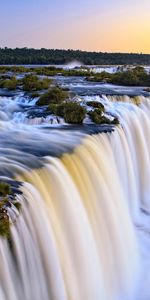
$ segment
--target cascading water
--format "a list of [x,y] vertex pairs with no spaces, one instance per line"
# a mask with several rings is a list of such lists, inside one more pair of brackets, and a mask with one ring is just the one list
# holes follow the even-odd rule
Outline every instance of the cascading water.
[[[23,183],[21,189],[23,193],[16,196],[21,204],[21,212],[11,227],[11,242],[0,238],[0,300],[88,300],[146,300],[150,295],[148,288],[149,269],[150,257],[146,248],[150,242],[148,238],[149,230],[150,158],[149,152],[150,140],[150,123],[149,119],[150,109],[149,98],[140,97],[140,105],[136,107],[130,97],[126,98],[125,103],[112,101],[112,97],[103,96],[100,101],[104,103],[107,112],[119,116],[120,124],[113,132],[97,134],[90,136],[84,133],[67,131],[60,130],[48,131],[41,127],[20,124],[16,127],[12,112],[1,123],[1,130],[0,134],[1,142],[1,175],[7,177],[12,176],[18,181]],[[5,137],[5,149],[3,149],[3,141]]]

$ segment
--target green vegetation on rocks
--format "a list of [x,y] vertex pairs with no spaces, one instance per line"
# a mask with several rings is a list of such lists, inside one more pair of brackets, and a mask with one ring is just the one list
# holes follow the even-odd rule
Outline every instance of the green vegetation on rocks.
[[8,183],[2,182],[0,182],[0,236],[4,238],[9,238],[10,236],[10,224],[9,215],[7,209],[7,207],[10,207],[12,202],[12,195],[14,198],[13,205],[20,211],[21,205],[19,202],[15,201],[15,196],[12,191],[11,187]]
[[90,71],[78,69],[66,70],[68,69],[63,69],[61,73],[63,76],[84,76],[82,77],[90,76],[91,72],[90,74]]
[[0,77],[0,88],[5,88],[9,90],[14,90],[16,89],[19,82],[16,78],[15,76],[4,76],[4,75]]
[[10,79],[6,79],[4,83],[3,87],[9,90],[16,90],[18,82],[15,76],[14,76]]
[[39,79],[38,76],[32,75],[33,74],[29,74],[25,76],[22,81],[23,83],[23,90],[26,91],[37,91],[39,90],[48,89],[51,83],[51,80],[47,78]]
[[0,66],[0,73],[3,74],[12,73],[15,75],[19,74],[23,74],[23,73],[27,75],[30,74],[32,74],[32,76],[50,76],[52,77],[57,75],[58,77],[59,75],[66,76],[90,76],[90,73],[87,68],[83,70],[79,68],[68,70],[70,69],[57,68],[54,66],[50,66],[32,67],[27,67],[29,68],[22,66]]
[[104,112],[105,110],[104,105],[101,103],[97,101],[89,101],[85,103],[87,104],[87,106],[94,108],[96,108],[100,110],[102,111],[100,112]]
[[25,91],[30,92],[34,92],[42,90],[45,90],[49,88],[51,83],[52,83],[52,80],[48,78],[42,78],[42,79],[35,75],[31,74],[27,74],[21,79],[16,80],[16,76],[6,76],[2,75],[0,78],[0,88],[5,88],[10,90],[14,90],[19,87]]
[[5,203],[4,201],[0,201],[0,236],[8,238],[10,235],[10,226],[9,217],[7,213],[7,210],[3,207],[5,207]]
[[66,103],[57,104],[51,103],[53,104],[49,104],[48,109],[48,111],[52,112],[51,113],[60,117],[64,117],[64,111],[66,104]]
[[47,110],[51,113],[60,117],[63,117],[66,123],[75,124],[81,124],[83,121],[85,117],[86,113],[86,109],[83,107],[78,103],[74,102],[69,98],[70,96],[68,91],[60,88],[61,87],[53,87],[47,92],[41,96],[37,102],[37,105],[42,106],[47,105]]
[[10,228],[9,217],[7,213],[6,205],[8,201],[8,195],[12,194],[11,193],[11,188],[7,183],[1,182],[0,183],[0,236],[5,237],[9,237],[10,233]]
[[75,124],[82,124],[86,114],[86,109],[79,104],[80,103],[72,102],[64,102],[66,103],[56,104],[50,104],[48,108],[52,113],[58,116],[63,117],[66,123]]
[[53,66],[48,66],[43,67],[39,67],[34,69],[34,73],[38,75],[53,76],[55,76],[59,74],[60,73],[62,74],[63,69],[61,68],[57,68]]
[[79,104],[74,102],[70,102],[69,104],[69,102],[65,104],[64,111],[64,119],[66,123],[77,124],[82,124],[86,114],[86,109]]
[[150,86],[150,74],[147,73],[143,67],[142,67],[139,66],[132,69],[129,69],[125,71],[115,72],[117,73],[111,74],[106,72],[98,73],[87,78],[88,81],[101,82],[105,82],[113,84],[129,86]]
[[92,111],[88,112],[89,115],[92,121],[97,124],[107,124],[118,125],[119,123],[118,117],[117,119],[116,117],[112,120],[111,120],[102,114],[102,113],[101,109],[95,108],[97,109],[95,109]]
[[27,73],[33,71],[33,68],[28,68],[24,66],[0,66],[0,73],[3,74],[10,72],[13,73],[18,74],[23,73]]
[[0,197],[4,197],[10,194],[11,194],[12,190],[11,192],[11,188],[10,185],[4,182],[0,182]]
[[69,97],[69,93],[65,90],[64,90],[59,87],[54,87],[50,89],[47,92],[41,96],[37,102],[37,105],[40,106],[52,104],[59,104],[63,102],[63,101],[68,99]]

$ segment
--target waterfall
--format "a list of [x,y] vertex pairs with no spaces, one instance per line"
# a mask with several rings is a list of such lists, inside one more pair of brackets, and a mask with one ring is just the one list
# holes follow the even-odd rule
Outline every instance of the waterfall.
[[150,191],[150,157],[149,153],[150,145],[150,123],[149,119],[150,109],[149,99],[142,97],[138,106],[127,100],[120,104],[105,96],[103,99],[108,111],[116,113],[120,120],[120,125],[111,133],[96,134],[91,136],[83,135],[78,145],[74,144],[74,150],[68,154],[65,150],[60,157],[45,156],[41,167],[34,169],[22,164],[17,167],[14,161],[15,179],[23,182],[22,193],[17,197],[21,203],[21,212],[15,223],[11,227],[11,242],[0,238],[0,259],[1,263],[0,276],[0,300],[100,300],[143,300],[147,298],[138,297],[141,284],[143,262],[141,257],[140,240],[138,230],[149,232],[147,220],[150,209],[149,199]]

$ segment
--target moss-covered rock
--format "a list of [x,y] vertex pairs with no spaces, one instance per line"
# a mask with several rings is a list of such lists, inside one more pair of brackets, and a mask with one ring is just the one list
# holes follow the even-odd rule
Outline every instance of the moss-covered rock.
[[63,102],[65,100],[69,98],[69,94],[68,92],[64,90],[59,87],[54,87],[50,89],[49,88],[48,92],[47,92],[41,96],[37,102],[37,105],[40,106],[52,104],[59,104]]
[[102,113],[103,112],[105,111],[104,105],[101,103],[97,101],[89,101],[85,104],[87,104],[87,106],[100,109]]
[[16,207],[19,212],[21,208],[21,203],[19,202],[13,202],[13,205]]
[[79,104],[74,102],[72,102],[68,103],[70,102],[66,103],[64,110],[64,119],[66,123],[77,124],[82,124],[86,114],[86,109]]
[[48,110],[52,113],[58,116],[63,117],[66,123],[75,124],[82,124],[86,114],[86,109],[79,104],[80,103],[72,102],[63,102],[65,103],[57,104],[51,104],[48,106]]
[[96,108],[95,110],[91,111],[88,113],[92,121],[97,124],[101,124],[102,118],[102,114],[101,109]]
[[12,190],[11,191],[11,186],[7,183],[4,182],[0,182],[0,197],[4,197],[11,194]]
[[4,182],[0,182],[0,236],[6,238],[10,238],[10,222],[8,210],[8,206],[10,208],[13,204],[18,210],[19,211],[21,207],[21,204],[17,201],[15,199],[15,195],[12,190],[10,185],[9,184]]
[[5,88],[9,90],[15,90],[18,86],[20,84],[19,80],[17,80],[15,76],[9,77],[11,76],[1,76],[0,79],[0,88]]
[[2,204],[4,204],[0,202],[0,236],[7,238],[10,236],[10,226],[9,217],[7,213],[7,210],[3,207],[1,207]]
[[48,110],[49,111],[53,114],[57,116],[64,117],[64,114],[66,103],[56,104],[52,104],[54,103],[50,104],[49,103]]
[[119,85],[132,86],[150,86],[150,74],[147,73],[143,67],[138,66],[138,67],[133,68],[125,70],[126,71],[122,70],[121,71],[111,74],[110,74],[106,72],[102,72],[97,74],[93,74],[93,76],[86,77],[88,81],[101,82],[105,82]]
[[118,125],[119,125],[119,120],[116,116],[111,122],[111,124]]
[[116,117],[112,120],[111,120],[102,114],[102,113],[101,109],[96,109],[93,111],[91,111],[88,113],[92,121],[97,124],[109,124],[118,125],[119,123],[118,117],[117,119]]
[[23,85],[23,90],[26,91],[35,91],[47,89],[49,88],[51,81],[52,83],[51,79],[46,78],[40,79],[35,75],[29,74],[25,76],[22,81]]

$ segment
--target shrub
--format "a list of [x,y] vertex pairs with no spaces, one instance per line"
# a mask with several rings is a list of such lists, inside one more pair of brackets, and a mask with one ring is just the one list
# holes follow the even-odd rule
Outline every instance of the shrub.
[[97,124],[101,124],[102,120],[102,114],[101,109],[96,109],[93,111],[91,111],[88,113],[91,118],[92,121]]
[[1,201],[0,204],[0,236],[8,238],[10,234],[10,226],[9,217],[8,217],[6,209],[2,207],[3,203]]
[[147,74],[147,73],[143,67],[142,67],[139,66],[132,69],[128,69],[127,71],[122,71],[122,70],[113,74],[110,74],[106,72],[103,72],[99,74],[96,74],[87,78],[87,80],[92,81],[102,82],[106,82],[114,84],[132,86],[150,86],[150,74]]
[[41,79],[38,78],[38,76],[30,74],[26,75],[23,79],[23,90],[26,91],[36,91],[46,89],[48,89],[51,82],[51,80],[47,78]]
[[57,68],[53,66],[49,66],[51,67],[42,67],[36,68],[34,69],[34,73],[35,73],[39,75],[54,76],[58,74],[58,73],[62,71],[62,70],[61,68]]
[[[15,196],[12,190],[10,185],[9,184],[4,182],[0,182],[0,236],[7,238],[11,237],[10,236],[10,223],[9,216],[7,212],[9,206],[10,207],[11,205],[12,197],[13,195],[15,200],[15,197]],[[18,201],[14,200],[13,204],[18,210],[19,211],[21,207],[21,205]]]
[[41,85],[41,89],[48,89],[50,85],[52,82],[52,80],[47,78],[43,78],[43,79],[39,81]]
[[65,100],[69,98],[69,96],[68,92],[58,87],[54,87],[52,88],[47,92],[41,96],[37,102],[37,105],[41,106],[44,105],[49,105],[51,103],[55,104],[59,104],[63,102]]
[[58,116],[63,117],[64,117],[64,112],[66,104],[67,103],[63,103],[59,104],[49,104],[48,109],[50,112]]
[[91,111],[88,113],[91,118],[92,121],[97,124],[109,124],[118,125],[119,123],[119,121],[117,117],[115,117],[112,121],[108,118],[103,115],[102,114],[101,110],[100,109],[96,109],[93,111]]
[[77,124],[82,124],[83,121],[85,117],[86,111],[87,110],[78,104],[79,103],[73,102],[64,102],[66,103],[56,104],[51,104],[48,106],[48,110],[49,110],[54,114],[58,116],[63,117],[66,123]]
[[15,90],[17,87],[18,82],[15,76],[14,76],[10,79],[6,79],[3,83],[3,87],[8,89],[11,90]]
[[63,69],[61,72],[63,76],[82,76],[87,77],[85,76],[90,76],[91,73],[86,70],[75,69],[67,70]]
[[11,188],[10,185],[4,182],[0,182],[0,196],[3,196],[4,197],[11,194],[12,190],[11,192]]
[[86,109],[84,107],[80,106],[80,104],[73,102],[69,102],[71,103],[66,103],[64,110],[64,119],[66,123],[77,124],[82,124],[86,114]]
[[132,70],[128,70],[124,72],[120,72],[113,74],[112,73],[111,79],[111,83],[122,85],[132,86],[133,85],[140,85],[140,80],[137,74],[137,73]]
[[7,214],[7,210],[5,209],[5,205],[6,205],[8,201],[7,196],[11,194],[11,189],[10,185],[4,182],[0,182],[0,198],[1,196],[0,203],[0,236],[4,237],[8,237],[10,233],[10,227],[9,218]]
[[19,212],[21,208],[21,203],[19,202],[14,202],[13,204],[17,209]]

